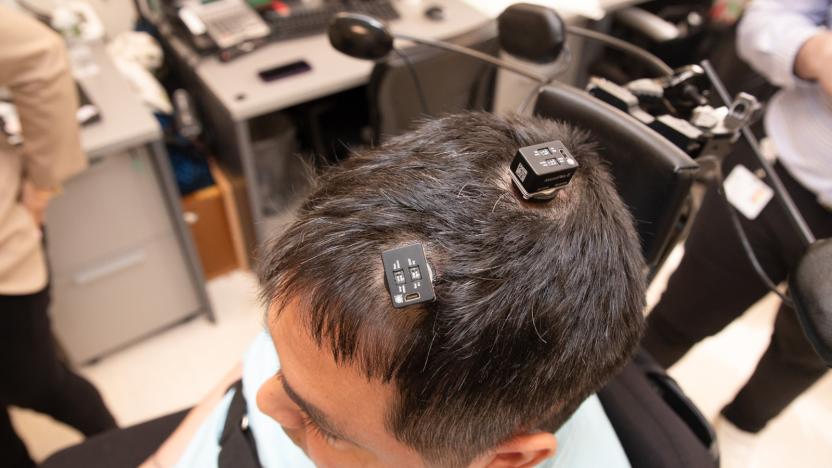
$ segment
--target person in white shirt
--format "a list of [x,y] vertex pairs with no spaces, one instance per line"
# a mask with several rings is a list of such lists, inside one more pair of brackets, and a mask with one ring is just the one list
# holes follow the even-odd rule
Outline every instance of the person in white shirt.
[[[739,25],[737,43],[739,55],[781,90],[770,101],[765,117],[765,130],[777,153],[776,170],[816,238],[832,237],[832,32],[828,29],[832,18],[832,0],[755,0],[749,4]],[[685,246],[685,255],[678,269],[674,272],[660,301],[649,316],[644,345],[666,368],[676,362],[697,342],[721,330],[767,293],[767,288],[754,272],[730,223],[727,210],[712,188],[706,197]],[[771,342],[750,379],[722,412],[716,423],[721,441],[736,442],[730,451],[723,450],[724,466],[748,466],[755,435],[796,398],[824,375],[827,369],[806,339],[792,309],[783,304],[777,314]],[[753,219],[741,216],[741,221],[756,253],[768,275],[777,283],[785,280],[803,253],[803,246],[777,201],[769,201]],[[742,165],[753,173],[758,168],[748,152],[738,151],[726,160],[723,169],[727,175]]]
[[782,88],[769,103],[765,119],[765,128],[777,151],[779,161],[800,184],[815,194],[819,203],[832,211],[832,102],[832,33],[829,29],[832,13],[832,2],[825,0],[757,0],[750,5],[739,27],[737,44],[740,56],[774,84]]

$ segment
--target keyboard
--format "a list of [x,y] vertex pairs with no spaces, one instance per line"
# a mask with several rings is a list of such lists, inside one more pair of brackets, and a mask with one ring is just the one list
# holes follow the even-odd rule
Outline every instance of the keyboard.
[[393,6],[391,0],[347,0],[345,1],[330,1],[313,7],[295,6],[284,14],[271,10],[264,14],[264,18],[272,30],[271,40],[278,41],[325,33],[333,16],[340,12],[347,12],[365,14],[387,21],[399,18],[399,14]]

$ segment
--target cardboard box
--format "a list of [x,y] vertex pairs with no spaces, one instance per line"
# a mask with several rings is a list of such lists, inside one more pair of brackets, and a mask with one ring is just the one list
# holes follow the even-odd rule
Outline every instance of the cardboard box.
[[208,280],[237,269],[249,269],[249,260],[241,224],[235,193],[239,192],[226,174],[216,164],[211,164],[211,170],[215,180],[215,185],[190,194],[182,198],[182,206],[186,223],[189,225],[202,265],[205,279]]

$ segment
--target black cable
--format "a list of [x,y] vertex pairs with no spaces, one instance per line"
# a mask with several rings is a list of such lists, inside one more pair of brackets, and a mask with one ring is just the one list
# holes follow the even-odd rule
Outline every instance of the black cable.
[[426,98],[415,68],[407,55],[397,48],[393,48],[393,50],[402,60],[405,64],[410,74],[415,86],[423,114],[427,116],[432,115],[429,110]]
[[556,78],[553,76],[551,79],[534,87],[533,89],[522,102],[518,108],[516,112],[520,114],[524,114],[527,108],[537,95],[541,92],[543,88],[549,85]]
[[566,28],[567,34],[571,34],[577,36],[592,39],[631,55],[637,57],[652,67],[655,71],[664,76],[673,76],[673,70],[666,63],[656,56],[649,52],[643,49],[604,33],[585,28],[570,25]]
[[571,63],[572,56],[571,51],[568,47],[564,46],[562,54],[558,61],[557,67],[545,82],[539,84],[539,86],[535,87],[523,101],[517,111],[520,114],[524,114],[527,108],[538,94],[542,91],[542,89],[549,85],[562,73],[567,69]]
[[704,163],[709,163],[713,165],[713,171],[717,184],[717,193],[728,211],[731,222],[739,238],[746,255],[752,264],[752,266],[758,276],[768,289],[775,294],[788,306],[794,309],[794,304],[792,300],[777,289],[777,285],[770,278],[760,263],[756,255],[738,216],[736,208],[732,205],[728,199],[723,186],[724,182],[720,159],[714,156],[702,156],[696,160],[704,167]]
[[546,77],[540,75],[524,67],[518,66],[477,50],[451,43],[399,33],[394,33],[393,37],[453,52],[478,59],[498,67],[506,69],[537,82],[542,83],[546,81]]
[[[794,203],[774,169],[762,155],[757,141],[749,127],[745,126],[741,129],[741,133],[748,143],[759,164],[764,170],[771,183],[779,201],[784,209],[787,217],[797,232],[804,247],[808,248],[816,240],[811,230]],[[701,64],[710,81],[720,98],[726,106],[731,106],[731,100],[727,90],[710,62],[706,59]]]

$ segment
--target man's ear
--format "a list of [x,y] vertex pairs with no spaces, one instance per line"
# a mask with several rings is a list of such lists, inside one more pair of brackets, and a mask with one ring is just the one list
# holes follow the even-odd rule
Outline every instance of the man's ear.
[[557,446],[557,441],[554,434],[546,432],[536,432],[517,435],[497,446],[485,466],[489,468],[520,468],[533,467],[555,454]]

